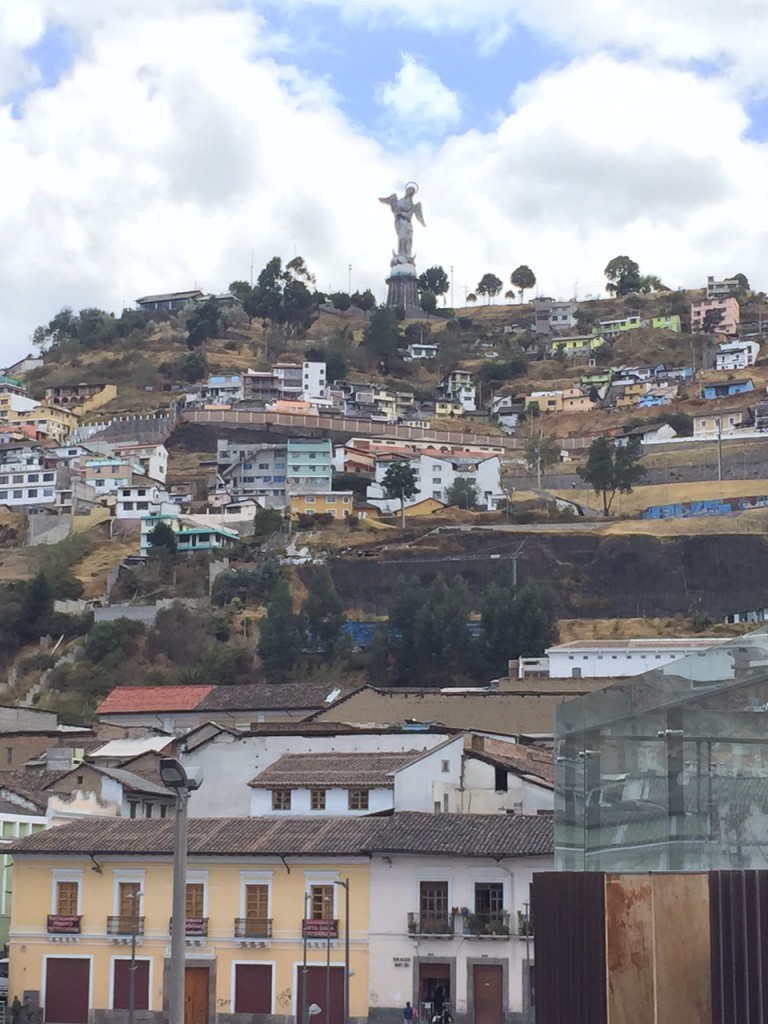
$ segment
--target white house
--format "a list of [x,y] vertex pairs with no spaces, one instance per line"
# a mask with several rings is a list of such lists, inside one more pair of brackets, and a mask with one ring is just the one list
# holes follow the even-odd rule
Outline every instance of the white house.
[[721,371],[740,370],[754,365],[760,350],[759,343],[752,341],[736,341],[720,345],[715,357],[714,370]]
[[164,515],[173,516],[178,513],[178,504],[172,500],[166,489],[146,478],[139,478],[131,484],[119,487],[117,491],[116,518],[122,520],[138,520],[147,515]]
[[430,343],[410,343],[407,349],[407,353],[403,358],[408,361],[437,358],[439,351],[439,345]]
[[683,677],[698,681],[706,681],[716,678],[733,678],[733,647],[714,650],[724,642],[720,638],[656,638],[655,639],[609,640],[602,641],[580,640],[554,646],[544,651],[548,660],[550,678],[613,678],[635,676],[654,669],[662,669],[685,658],[685,664],[675,666]]
[[465,412],[476,412],[477,390],[470,372],[463,370],[454,370],[443,379],[437,389],[439,393],[445,397],[459,402]]
[[749,411],[742,409],[721,409],[715,414],[693,415],[693,438],[699,440],[730,436],[749,424]]
[[[462,479],[473,484],[477,492],[479,504],[489,510],[504,496],[500,478],[500,461],[498,456],[481,457],[457,455],[445,456],[420,455],[405,461],[415,470],[418,490],[414,496],[405,502],[406,507],[429,498],[445,501],[447,492],[457,480]],[[367,499],[384,512],[394,512],[400,509],[400,499],[386,496],[383,481],[391,461],[379,459],[376,465],[374,482],[367,488]]]
[[169,453],[163,444],[121,443],[113,446],[113,451],[116,456],[126,458],[139,465],[145,474],[151,479],[160,483],[166,483]]
[[244,396],[244,390],[242,374],[220,374],[208,376],[206,388],[206,396],[208,400],[224,403],[233,403],[242,401]]
[[[397,842],[393,834],[384,849],[371,851],[370,883],[369,984],[371,993],[370,1024],[396,1024],[407,999],[418,1009],[419,1021],[431,1021],[437,999],[442,999],[456,1022],[502,1022],[521,1018],[531,1007],[534,956],[530,912],[530,886],[535,871],[552,870],[552,819],[548,816],[435,815],[421,833],[419,842]],[[402,829],[416,827],[415,815],[397,815],[393,824]]]
[[26,448],[14,448],[3,455],[0,465],[0,504],[12,507],[20,507],[32,505],[52,505],[56,503],[56,492],[63,484],[62,471],[46,463],[40,452]]

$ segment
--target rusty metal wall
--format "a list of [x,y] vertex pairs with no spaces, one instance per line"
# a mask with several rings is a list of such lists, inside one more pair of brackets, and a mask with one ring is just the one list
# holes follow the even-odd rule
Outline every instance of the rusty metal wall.
[[709,874],[709,892],[710,930],[712,954],[711,986],[714,1024],[768,1024],[768,871],[720,871]]
[[535,1024],[607,1024],[604,875],[594,872],[534,872],[532,888],[532,906],[534,918],[534,954],[536,995]]

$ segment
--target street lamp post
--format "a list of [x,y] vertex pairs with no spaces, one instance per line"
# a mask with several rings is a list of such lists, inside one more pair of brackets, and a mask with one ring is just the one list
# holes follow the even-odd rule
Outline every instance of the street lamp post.
[[168,996],[169,1024],[184,1024],[184,999],[185,975],[187,824],[189,794],[198,788],[202,781],[201,769],[186,769],[176,758],[160,758],[160,774],[164,785],[173,790],[176,798],[176,812],[174,826],[174,846],[171,949],[169,972],[169,991]]
[[307,929],[308,907],[311,896],[310,892],[305,892],[304,897],[304,913],[302,922],[303,944],[303,952],[301,1002],[301,1015],[300,1020],[301,1024],[307,1024],[308,1018],[307,991],[308,968],[307,965]]
[[344,983],[344,1024],[349,1024],[350,1014],[350,899],[350,881],[348,877],[346,880],[334,880],[334,884],[341,886],[345,889],[345,960]]
[[132,902],[131,953],[129,972],[128,1024],[134,1024],[135,1016],[135,1005],[136,971],[137,967],[136,956],[136,945],[140,904],[140,900],[143,894],[140,890],[130,895]]

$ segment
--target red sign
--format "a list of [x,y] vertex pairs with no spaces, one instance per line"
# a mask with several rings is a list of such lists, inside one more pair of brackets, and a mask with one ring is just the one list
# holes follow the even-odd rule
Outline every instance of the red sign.
[[305,919],[303,933],[306,937],[313,938],[337,938],[338,934],[337,921],[330,919]]
[[49,933],[70,934],[80,934],[80,917],[68,915],[49,915],[47,928]]

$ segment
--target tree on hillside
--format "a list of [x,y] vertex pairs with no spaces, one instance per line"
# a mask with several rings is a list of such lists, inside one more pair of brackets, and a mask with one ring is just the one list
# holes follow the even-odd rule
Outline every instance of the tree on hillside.
[[352,304],[352,300],[350,295],[344,292],[337,292],[329,295],[329,299],[335,309],[339,310],[343,314],[351,308]]
[[701,328],[704,333],[716,333],[721,326],[724,316],[724,310],[721,308],[710,308],[705,313]]
[[617,447],[605,436],[599,436],[593,441],[588,452],[586,464],[578,469],[578,475],[591,486],[596,494],[602,495],[604,515],[608,516],[616,492],[631,493],[632,489],[645,475],[645,468],[640,464],[641,452],[640,440],[631,439],[626,445]]
[[23,584],[18,623],[19,636],[26,642],[39,639],[40,634],[40,626],[50,615],[53,610],[53,595],[47,578],[41,570],[31,579]]
[[489,303],[493,297],[499,294],[503,286],[502,281],[495,275],[491,273],[485,273],[476,287],[477,295],[487,295]]
[[420,306],[423,311],[430,315],[435,313],[437,306],[437,297],[435,293],[431,291],[423,291],[420,296]]
[[663,283],[658,276],[652,274],[640,275],[639,282],[639,291],[646,294],[653,292],[670,291]]
[[515,291],[509,288],[504,294],[504,298],[509,301],[513,301],[516,297]]
[[477,302],[477,295],[471,291],[466,297],[466,303],[473,304]]
[[548,467],[559,463],[561,455],[561,446],[556,436],[540,433],[531,435],[526,445],[525,452],[525,459],[529,472],[544,473]]
[[296,257],[283,266],[281,258],[276,256],[269,260],[258,276],[256,284],[252,287],[242,282],[232,282],[229,290],[239,298],[248,316],[285,328],[289,337],[302,337],[316,318],[319,302],[321,297],[314,288],[315,282],[302,257]]
[[442,266],[433,266],[424,271],[418,278],[418,284],[420,292],[431,292],[436,296],[442,296],[446,295],[450,288],[450,281],[445,271]]
[[750,292],[750,286],[747,277],[742,273],[739,273],[732,275],[732,279],[739,281],[739,294],[744,295]]
[[526,265],[519,265],[512,273],[510,279],[511,284],[519,290],[521,304],[523,301],[524,295],[524,291],[533,288],[536,283],[536,277],[532,270]]
[[617,256],[606,265],[604,273],[609,282],[605,288],[608,292],[621,297],[638,290],[641,282],[638,264],[626,256]]
[[217,337],[219,333],[220,323],[220,310],[218,304],[213,300],[207,300],[203,302],[195,303],[186,318],[187,337],[186,342],[188,349],[196,348],[206,340]]
[[351,296],[352,304],[364,312],[367,312],[375,308],[377,304],[374,294],[370,289],[366,289],[362,293],[358,291],[354,292]]
[[388,373],[391,360],[395,355],[402,339],[397,313],[394,309],[386,307],[380,307],[373,312],[365,328],[363,335],[362,345],[375,359],[384,374]]
[[343,604],[334,584],[330,571],[327,566],[322,566],[313,571],[307,586],[307,596],[302,606],[302,613],[307,633],[307,640],[310,650],[315,650],[321,654],[325,660],[331,660],[345,620]]
[[195,350],[188,352],[181,367],[182,380],[193,383],[200,380],[208,374],[208,362],[204,352],[196,348]]
[[487,675],[500,676],[507,674],[509,660],[524,657],[539,657],[557,640],[556,597],[551,586],[531,582],[515,587],[512,575],[505,573],[499,575],[486,590],[481,609],[481,630],[478,642],[480,657]]
[[283,517],[279,509],[258,507],[254,515],[253,528],[253,538],[256,543],[261,543],[283,527]]
[[160,520],[148,534],[149,553],[153,555],[175,557],[177,550],[177,541],[175,531],[166,523]]
[[405,501],[414,496],[418,491],[416,472],[409,463],[400,460],[391,462],[383,478],[382,485],[385,491],[390,497],[399,498],[401,505],[401,526],[405,529]]
[[261,659],[266,679],[270,683],[281,683],[288,679],[300,656],[303,644],[303,638],[300,619],[294,612],[289,590],[285,581],[281,580],[273,588],[270,595],[267,614],[262,623],[258,644],[258,653]]
[[474,481],[469,479],[459,477],[446,489],[445,497],[448,504],[468,511],[473,510],[477,510],[479,506],[479,493],[476,485]]

